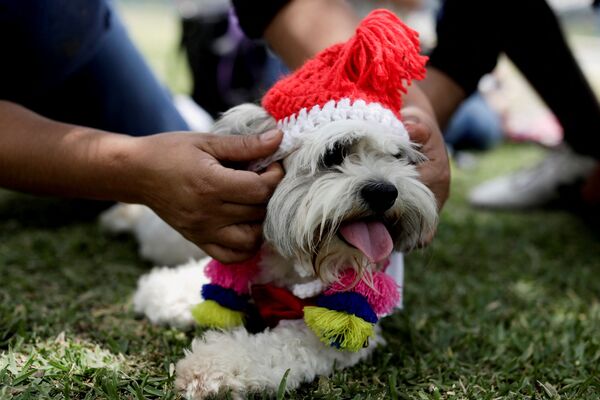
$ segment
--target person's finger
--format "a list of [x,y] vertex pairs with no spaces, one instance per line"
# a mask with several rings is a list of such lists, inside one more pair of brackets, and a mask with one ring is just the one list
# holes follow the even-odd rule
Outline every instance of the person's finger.
[[215,186],[218,190],[221,201],[228,203],[233,203],[249,205],[253,205],[266,204],[275,189],[274,185],[266,183],[257,173],[248,171],[230,170],[228,169],[221,172],[215,182]]
[[425,146],[431,140],[432,130],[427,128],[423,123],[418,122],[411,120],[407,120],[409,121],[405,121],[405,126],[412,142],[419,143],[421,146]]
[[266,186],[273,192],[277,186],[283,178],[285,174],[285,172],[280,162],[274,162],[267,167],[263,172],[259,173],[261,179]]
[[260,222],[264,220],[266,213],[266,207],[263,205],[247,205],[235,203],[223,203],[220,212],[223,215],[222,220],[228,224],[234,224],[256,222]]
[[262,172],[259,174],[263,177],[273,175],[275,181],[276,179],[277,183],[282,179],[285,174],[285,172],[280,162],[275,162],[273,163],[272,163]]
[[211,243],[202,245],[202,249],[210,256],[223,263],[227,264],[240,262],[245,261],[255,256],[257,252],[244,252],[237,250],[229,248],[216,244]]
[[442,135],[437,128],[431,126],[425,121],[413,115],[405,116],[409,119],[405,123],[406,128],[412,141],[421,145],[419,150],[425,155],[426,160],[416,166],[422,182],[430,188],[436,197],[439,211],[442,208],[449,195],[450,170],[448,163],[448,156]]
[[266,204],[270,198],[276,187],[283,177],[283,170],[280,164],[274,163],[268,167],[265,171],[259,174],[254,172],[228,169],[220,166],[214,166],[219,169],[218,174],[218,179],[215,180],[215,184],[220,190],[222,201],[227,202],[243,204]]
[[259,135],[203,135],[199,147],[220,161],[242,162],[254,160],[269,156],[276,151],[283,137],[281,131],[277,130],[272,130]]
[[224,246],[232,249],[247,252],[256,251],[259,247],[262,241],[262,227],[258,224],[239,224],[237,225],[231,225],[223,227],[216,232],[215,241]]

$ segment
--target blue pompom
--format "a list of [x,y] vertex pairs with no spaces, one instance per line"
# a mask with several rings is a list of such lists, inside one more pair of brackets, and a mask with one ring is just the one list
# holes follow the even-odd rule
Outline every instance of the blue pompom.
[[372,323],[376,323],[378,320],[377,316],[370,306],[365,297],[358,293],[352,292],[340,292],[329,295],[322,295],[317,298],[317,306],[326,308],[332,310],[346,312],[361,318],[366,321]]
[[237,311],[242,311],[246,309],[248,304],[248,297],[239,295],[233,290],[214,284],[206,284],[202,286],[201,295],[206,300],[212,300],[214,301],[223,307]]

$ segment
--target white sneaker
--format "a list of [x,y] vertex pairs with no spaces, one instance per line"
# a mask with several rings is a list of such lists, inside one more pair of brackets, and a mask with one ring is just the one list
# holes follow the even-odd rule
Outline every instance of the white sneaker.
[[548,155],[538,164],[530,168],[521,170],[509,175],[503,176],[484,183],[473,189],[469,196],[469,202],[476,207],[496,209],[524,209],[544,206],[559,198],[559,188],[574,184],[588,177],[598,161],[593,158],[576,154],[567,146],[563,144],[550,151]]

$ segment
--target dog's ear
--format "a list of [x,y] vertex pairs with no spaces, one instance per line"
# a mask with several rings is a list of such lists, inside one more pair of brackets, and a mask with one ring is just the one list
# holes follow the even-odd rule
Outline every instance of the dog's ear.
[[267,113],[265,109],[255,104],[247,103],[232,108],[223,114],[219,120],[217,120],[213,126],[212,133],[242,135],[259,134],[276,128],[277,124],[273,117]]

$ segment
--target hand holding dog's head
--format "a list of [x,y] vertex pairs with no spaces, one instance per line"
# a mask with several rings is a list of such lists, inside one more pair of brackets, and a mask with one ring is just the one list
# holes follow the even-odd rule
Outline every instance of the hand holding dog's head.
[[434,196],[419,180],[415,165],[425,159],[412,144],[401,120],[402,93],[411,80],[424,78],[426,57],[419,55],[418,35],[387,10],[379,10],[370,14],[358,27],[355,36],[348,41],[328,48],[306,63],[303,67],[276,83],[263,98],[262,107],[245,105],[229,111],[216,127],[223,132],[246,134],[279,128],[285,133],[279,150],[271,157],[259,161],[253,166],[258,169],[282,158],[286,174],[269,202],[264,228],[265,239],[283,256],[292,258],[306,269],[298,272],[306,275],[316,273],[326,282],[335,280],[340,269],[351,267],[360,271],[368,266],[381,267],[393,250],[410,250],[425,240],[434,230],[437,219],[437,209]]
[[[339,269],[351,266],[358,270],[384,263],[392,250],[407,251],[415,247],[434,231],[437,221],[437,210],[434,195],[420,181],[415,166],[424,158],[409,140],[395,130],[367,121],[342,120],[329,123],[302,138],[301,146],[282,161],[286,174],[270,200],[264,225],[265,240],[284,257],[293,258],[307,269],[306,274],[317,273],[324,281],[334,281]],[[253,105],[242,105],[227,112],[214,128],[218,133],[251,134],[276,127],[275,121],[263,108]]]

